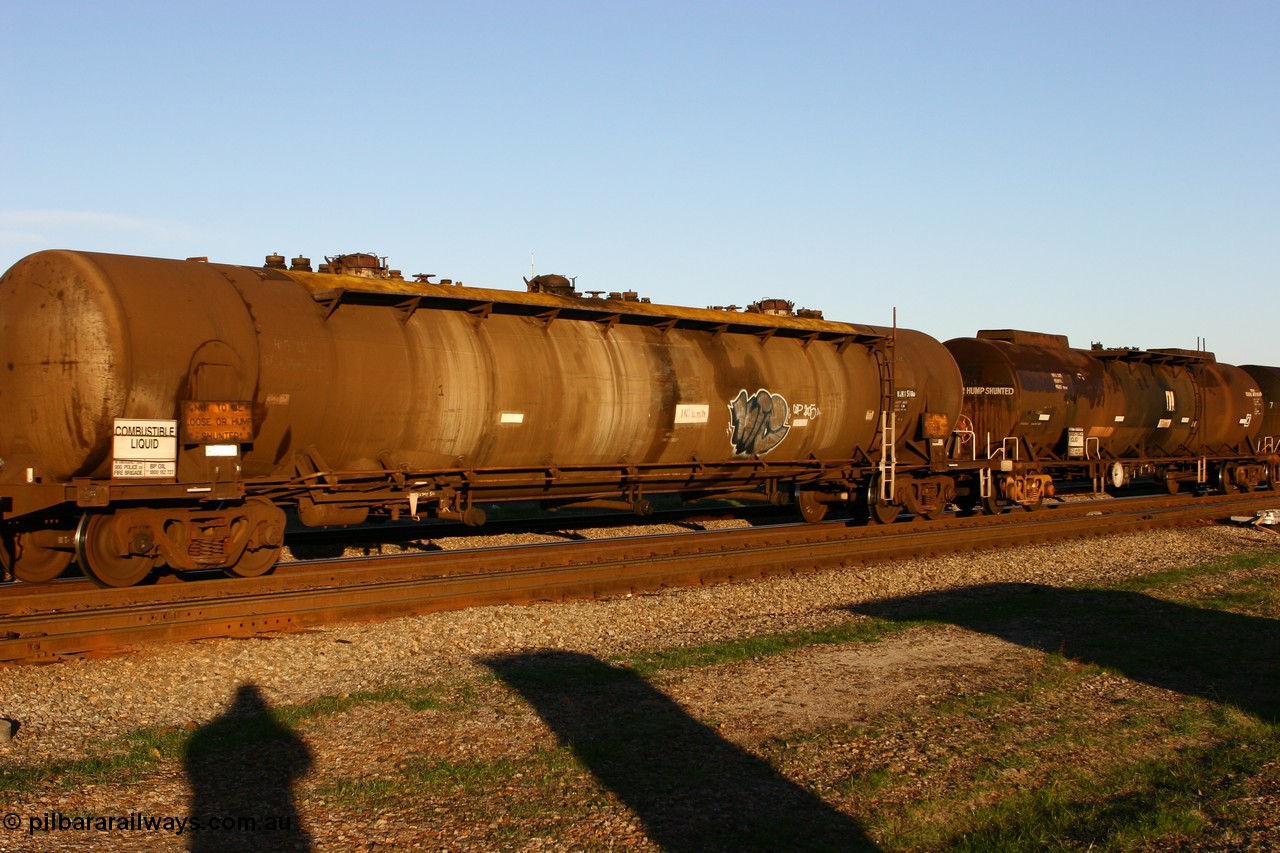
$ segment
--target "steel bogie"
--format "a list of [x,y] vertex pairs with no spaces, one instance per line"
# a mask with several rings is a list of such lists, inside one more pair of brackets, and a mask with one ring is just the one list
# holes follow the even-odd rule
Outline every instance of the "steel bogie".
[[[213,509],[198,507],[161,508],[127,507],[105,512],[87,514],[77,533],[77,548],[84,568],[100,580],[114,586],[112,578],[130,575],[126,565],[137,567],[166,565],[179,570],[223,569],[238,574],[249,572],[257,574],[274,564],[284,540],[285,516],[281,509],[260,498],[253,498],[236,507]],[[238,568],[242,562],[251,567],[265,563],[260,572]]]
[[264,499],[251,498],[239,506],[215,510],[199,508],[162,508],[131,507],[85,514],[74,536],[78,564],[91,577],[104,586],[127,586],[140,582],[155,568],[166,565],[178,570],[199,570],[220,569],[235,576],[256,576],[270,569],[277,561],[284,541],[285,517],[282,510]]
[[980,486],[975,484],[970,492],[962,498],[963,508],[971,509],[979,505],[986,514],[999,515],[1012,506],[1019,506],[1029,511],[1039,508],[1045,499],[1055,496],[1056,488],[1051,475],[1029,470],[1012,473],[992,475],[984,495]]
[[1028,509],[1034,509],[1040,506],[1045,498],[1054,497],[1055,488],[1051,477],[1041,473],[1029,472],[1010,475],[999,479],[999,488],[1005,500],[1018,504]]
[[938,519],[956,498],[956,485],[953,477],[940,475],[933,476],[905,477],[897,479],[895,486],[896,501],[908,512],[922,519]]
[[1216,484],[1219,491],[1227,493],[1255,491],[1274,487],[1274,466],[1263,462],[1224,462],[1215,467]]

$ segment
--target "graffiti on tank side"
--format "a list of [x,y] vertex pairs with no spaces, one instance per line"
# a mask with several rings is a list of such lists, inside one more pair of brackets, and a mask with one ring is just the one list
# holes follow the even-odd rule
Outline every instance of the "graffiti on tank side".
[[785,437],[790,428],[788,402],[780,395],[761,389],[752,394],[743,388],[729,405],[731,417],[730,436],[735,456],[743,457],[766,454],[776,447]]

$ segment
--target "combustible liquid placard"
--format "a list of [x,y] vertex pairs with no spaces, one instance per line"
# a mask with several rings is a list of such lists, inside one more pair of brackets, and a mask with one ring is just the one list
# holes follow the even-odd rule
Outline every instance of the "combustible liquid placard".
[[114,420],[112,478],[176,478],[177,440],[177,420],[137,419],[118,419]]

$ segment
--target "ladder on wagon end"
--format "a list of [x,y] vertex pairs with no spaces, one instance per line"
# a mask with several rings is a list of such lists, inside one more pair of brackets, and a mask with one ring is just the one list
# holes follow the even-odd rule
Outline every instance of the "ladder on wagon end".
[[896,390],[894,372],[896,357],[896,312],[895,308],[893,333],[890,337],[879,340],[873,349],[879,373],[880,393],[880,426],[881,450],[878,465],[878,480],[879,500],[886,504],[892,503],[896,492]]

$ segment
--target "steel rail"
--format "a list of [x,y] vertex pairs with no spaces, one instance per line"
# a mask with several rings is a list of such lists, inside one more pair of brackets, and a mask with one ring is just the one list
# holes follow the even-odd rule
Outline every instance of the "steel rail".
[[854,527],[839,523],[781,526],[593,540],[478,550],[426,552],[408,559],[399,556],[332,560],[311,573],[103,590],[69,600],[48,587],[35,587],[0,598],[0,661],[39,661],[67,655],[115,651],[142,644],[298,630],[336,622],[381,619],[463,607],[616,594],[679,585],[701,584],[875,562],[915,555],[952,553],[1183,524],[1276,507],[1280,496],[1274,493],[1181,500],[1171,499],[1060,505],[1056,510],[1020,516],[956,518],[931,523]]

